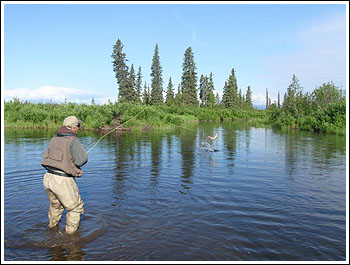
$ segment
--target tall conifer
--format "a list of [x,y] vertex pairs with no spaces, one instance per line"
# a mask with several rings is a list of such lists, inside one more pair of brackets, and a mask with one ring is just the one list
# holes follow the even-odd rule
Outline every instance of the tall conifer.
[[139,66],[137,75],[136,86],[136,102],[139,103],[141,102],[141,97],[142,77],[141,66]]
[[202,107],[206,106],[208,95],[209,90],[208,85],[208,80],[207,76],[201,75],[199,83],[199,95]]
[[243,99],[244,95],[242,98],[242,93],[241,89],[239,89],[238,98],[238,103],[237,104],[239,109],[242,109],[243,107]]
[[174,101],[177,106],[178,104],[178,106],[183,104],[182,99],[181,86],[182,85],[178,84],[178,90],[175,96]]
[[151,73],[152,80],[151,81],[151,89],[152,87],[151,94],[151,104],[153,105],[163,103],[163,85],[162,72],[162,68],[160,64],[158,44],[156,44],[154,52],[154,55],[152,60]]
[[239,107],[237,106],[238,100],[238,96],[237,89],[238,91],[237,85],[237,81],[235,76],[235,72],[234,68],[232,68],[231,73],[225,85],[223,93],[223,98],[222,100],[225,107],[230,108]]
[[216,105],[220,105],[221,104],[220,97],[218,93],[218,91],[215,96],[215,103]]
[[128,92],[127,99],[128,102],[135,102],[136,100],[136,91],[135,93],[136,85],[136,79],[135,72],[133,64],[132,64],[130,69],[129,78],[129,84],[127,92]]
[[215,99],[214,92],[215,88],[214,87],[213,76],[212,71],[209,76],[208,85],[208,91],[207,104],[208,102],[209,106],[211,106],[215,105]]
[[196,70],[196,66],[194,60],[194,56],[191,47],[190,47],[185,50],[183,65],[182,63],[183,70],[181,82],[182,92],[182,99],[185,104],[189,104],[198,105],[197,92],[196,82],[197,82]]
[[248,86],[245,99],[245,104],[247,109],[252,108],[253,108],[252,101],[252,92],[250,86]]
[[268,91],[266,87],[266,104],[265,109],[269,109],[270,105],[269,107],[269,100]]
[[148,105],[150,105],[150,95],[149,88],[146,83],[145,81],[144,85],[143,100],[143,104]]
[[112,64],[113,62],[113,70],[115,74],[119,88],[118,98],[120,102],[123,102],[128,100],[129,88],[128,71],[128,67],[126,64],[127,58],[126,60],[126,55],[123,51],[123,45],[119,39],[118,39],[113,47],[113,51],[111,56],[113,59]]
[[169,105],[173,104],[174,102],[174,94],[172,81],[170,76],[168,84],[166,97],[166,101],[165,103]]

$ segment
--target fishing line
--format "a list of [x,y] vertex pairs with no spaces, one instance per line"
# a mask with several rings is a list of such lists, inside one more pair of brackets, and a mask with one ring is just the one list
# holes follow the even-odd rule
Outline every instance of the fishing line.
[[[85,148],[87,147],[97,140],[99,140],[86,152],[88,153],[106,136],[113,131],[117,129],[121,126],[127,123],[138,116],[139,115],[144,111],[149,108],[152,108],[150,107],[146,107],[141,110],[141,111],[131,118],[125,122],[119,125],[118,125],[109,131],[101,137],[96,139],[85,146]],[[156,112],[162,116],[165,121],[173,126],[189,130],[196,132],[198,131],[190,128],[183,127],[185,126],[177,125],[173,124],[166,119],[165,116],[156,110],[155,109],[151,109],[151,110]]]
[[[142,110],[134,116],[125,122],[117,126],[111,130],[109,131],[101,137],[98,140],[87,152],[88,154],[102,139],[110,133],[115,130],[119,127],[127,123],[138,116],[140,114],[145,110],[147,109],[145,108]],[[88,146],[95,141],[97,140],[95,140],[93,141],[86,146],[86,147]]]
[[176,127],[178,127],[189,130],[196,132],[198,131],[190,128],[187,128],[182,126],[173,124],[170,122],[165,119],[167,118],[164,118],[165,116],[161,114],[161,113],[156,110],[152,109],[152,110],[156,112],[162,116],[166,122]]

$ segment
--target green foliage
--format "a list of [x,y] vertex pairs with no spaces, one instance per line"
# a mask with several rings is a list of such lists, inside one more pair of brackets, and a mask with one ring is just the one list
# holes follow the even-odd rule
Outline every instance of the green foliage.
[[56,128],[62,125],[64,118],[68,116],[73,115],[77,117],[83,121],[82,127],[86,129],[95,129],[100,128],[106,125],[115,126],[117,121],[129,128],[139,129],[143,125],[150,125],[155,128],[171,128],[182,125],[187,122],[200,121],[216,121],[246,119],[244,120],[254,119],[262,121],[266,120],[266,116],[262,115],[261,111],[255,110],[245,111],[216,106],[211,108],[200,108],[199,106],[170,104],[171,105],[161,104],[156,106],[122,102],[123,103],[110,103],[102,105],[93,105],[69,103],[67,104],[42,104],[24,103],[16,99],[5,103],[4,109],[5,127],[35,127]]
[[235,71],[232,67],[231,73],[228,79],[225,83],[224,89],[223,92],[223,98],[222,100],[224,105],[228,108],[232,108],[237,107],[238,101],[238,91],[237,82],[235,74]]
[[319,87],[314,90],[311,95],[313,105],[313,109],[318,107],[324,110],[328,108],[330,104],[341,101],[344,97],[344,92],[336,87],[332,82],[330,84],[329,82],[323,84]]
[[316,89],[310,94],[303,94],[300,86],[294,74],[293,76],[293,80],[286,93],[282,108],[278,108],[274,103],[268,111],[269,116],[268,119],[271,124],[275,127],[282,128],[288,128],[306,130],[312,130],[318,132],[325,132],[345,135],[346,125],[346,103],[345,96],[342,90],[338,89],[333,83],[324,84]]
[[300,108],[300,103],[302,96],[302,88],[297,77],[293,75],[291,83],[287,89],[287,92],[284,97],[283,108],[288,112],[293,114],[294,115],[298,115],[298,105]]

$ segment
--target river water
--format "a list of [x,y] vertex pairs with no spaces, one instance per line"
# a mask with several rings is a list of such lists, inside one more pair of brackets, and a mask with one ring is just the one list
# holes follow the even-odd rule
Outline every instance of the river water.
[[[88,162],[83,168],[83,177],[76,179],[84,204],[85,212],[81,217],[79,232],[71,236],[64,233],[66,210],[57,228],[49,230],[47,212],[49,204],[42,182],[45,171],[40,165],[43,154],[55,130],[4,129],[4,156],[3,195],[4,261],[62,261],[66,260],[101,261],[344,261],[346,257],[346,137],[295,131],[284,133],[270,129],[249,127],[241,123],[204,123],[189,125],[185,128],[173,131],[127,132],[111,133],[96,145],[89,153]],[[101,135],[93,132],[81,131],[79,137],[85,146]],[[218,134],[217,139],[211,140],[206,136]],[[217,151],[213,152],[205,146],[210,146]]]

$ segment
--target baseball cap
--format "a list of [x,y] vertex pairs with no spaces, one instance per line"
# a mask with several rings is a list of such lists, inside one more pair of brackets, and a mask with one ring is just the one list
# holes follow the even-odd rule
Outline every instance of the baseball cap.
[[65,118],[63,122],[63,126],[69,127],[71,128],[75,126],[81,127],[80,126],[82,122],[82,121],[77,119],[75,116],[69,116]]

